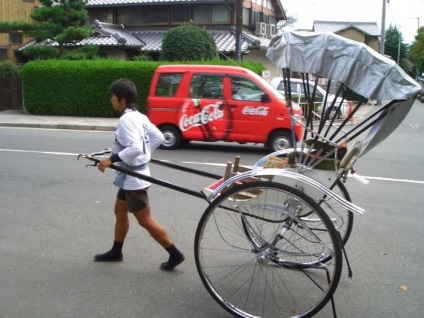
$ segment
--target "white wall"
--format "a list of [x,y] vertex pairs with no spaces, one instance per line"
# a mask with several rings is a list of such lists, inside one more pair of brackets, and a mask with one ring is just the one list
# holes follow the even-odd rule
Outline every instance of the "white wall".
[[266,50],[264,49],[260,49],[262,50],[251,50],[248,54],[243,56],[243,61],[250,61],[259,62],[263,64],[270,72],[270,78],[283,76],[282,75],[282,70],[279,68],[267,58],[266,59],[265,53],[266,55]]

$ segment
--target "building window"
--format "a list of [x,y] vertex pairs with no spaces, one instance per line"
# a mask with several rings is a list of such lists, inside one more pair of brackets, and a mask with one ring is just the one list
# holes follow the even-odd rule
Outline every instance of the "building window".
[[170,12],[170,18],[171,24],[180,24],[185,22],[189,22],[191,18],[191,12],[190,8],[184,7],[176,7],[178,8],[173,8]]
[[243,25],[246,26],[250,26],[250,9],[246,8],[243,8],[242,17]]
[[110,23],[114,23],[113,18],[113,10],[111,9],[105,9],[103,10],[99,10],[99,13],[98,18],[100,22]]
[[23,37],[22,33],[11,33],[9,37],[9,40],[10,44],[22,44],[23,42]]
[[127,13],[126,9],[118,9],[117,12],[117,24],[127,25]]
[[127,11],[127,25],[129,26],[148,25],[149,23],[149,11],[145,9],[138,8],[134,8],[132,9]]
[[150,24],[169,24],[169,19],[168,8],[160,7],[159,8],[155,7],[156,8],[152,8],[149,10]]
[[196,24],[225,24],[230,23],[230,12],[228,6],[224,5],[202,5],[193,7],[193,19]]
[[3,61],[7,59],[7,51],[6,49],[0,48],[0,61]]
[[162,25],[169,25],[169,11],[167,7],[155,7],[150,9],[142,8],[135,8],[127,11],[126,20],[126,26],[137,26],[154,24],[157,25],[161,24]]
[[262,21],[261,20],[261,16],[260,12],[253,10],[252,13],[252,17],[251,21],[252,25],[250,26],[255,27],[256,27],[256,23],[259,22],[264,22]]

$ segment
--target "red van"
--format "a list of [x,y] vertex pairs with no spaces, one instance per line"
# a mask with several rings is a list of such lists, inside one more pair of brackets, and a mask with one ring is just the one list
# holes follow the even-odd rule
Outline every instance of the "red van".
[[[293,142],[289,110],[285,102],[284,96],[257,74],[245,68],[232,66],[206,65],[162,65],[157,68],[153,77],[147,101],[147,110],[149,119],[163,132],[165,139],[162,145],[163,149],[174,149],[180,146],[182,142],[195,141],[222,141],[244,143],[263,143],[272,150],[278,150],[292,147]],[[293,115],[299,120],[303,120],[302,109],[295,103],[293,109]],[[303,129],[301,125],[295,124],[294,134],[297,142],[303,135]]]

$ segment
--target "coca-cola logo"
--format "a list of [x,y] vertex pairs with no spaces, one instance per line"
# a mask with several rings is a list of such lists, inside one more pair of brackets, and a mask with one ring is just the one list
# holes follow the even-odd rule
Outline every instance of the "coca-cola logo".
[[269,112],[269,107],[261,106],[257,107],[249,106],[245,106],[242,111],[243,114],[246,115],[254,115],[263,116],[267,116]]
[[217,102],[217,103],[204,106],[200,111],[200,112],[190,116],[186,115],[188,114],[183,114],[180,119],[179,126],[182,131],[186,131],[192,128],[207,124],[207,123],[224,117],[224,111],[220,109],[222,102]]

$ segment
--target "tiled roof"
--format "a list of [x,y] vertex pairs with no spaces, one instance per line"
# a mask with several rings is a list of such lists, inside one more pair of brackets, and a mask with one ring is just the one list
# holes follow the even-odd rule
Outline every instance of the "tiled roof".
[[[100,6],[121,5],[128,5],[147,4],[159,4],[176,3],[180,2],[184,3],[189,2],[199,2],[199,0],[88,0],[86,4],[86,6],[90,7],[91,6]],[[210,1],[208,2],[212,2],[214,1]]]
[[[164,35],[166,31],[135,31],[131,33],[139,39],[143,41],[146,45],[141,48],[144,51],[156,52],[160,51]],[[235,51],[235,36],[233,32],[229,30],[225,30],[217,31],[210,31],[210,32],[216,43],[218,51],[222,53],[227,53]],[[242,52],[245,52],[251,49],[261,47],[262,42],[256,36],[250,35],[243,33]],[[263,39],[268,41],[268,45],[270,40]]]
[[381,32],[378,27],[376,22],[356,22],[334,21],[314,21],[313,27],[315,32],[324,32],[339,33],[347,29],[352,28],[356,29],[362,32],[367,35],[372,36],[380,36]]
[[[126,30],[124,26],[101,22],[95,20],[91,26],[94,32],[92,36],[77,43],[73,44],[69,44],[66,46],[80,46],[90,44],[106,47],[117,47],[138,48],[146,52],[160,52],[163,39],[166,31],[132,31]],[[229,30],[215,30],[209,31],[214,39],[219,53],[229,53],[235,51],[235,36],[234,29]],[[242,37],[242,44],[241,51],[246,52],[253,49],[267,49],[270,43],[269,39],[262,38],[243,32]],[[49,40],[38,43],[44,45],[58,46],[57,42]],[[34,41],[18,49],[21,51],[29,45],[35,45]]]
[[131,33],[126,30],[124,26],[120,25],[99,22],[98,20],[95,20],[92,25],[92,27],[95,32],[93,36],[80,42],[79,45],[92,44],[104,46],[117,46],[136,47],[140,47],[145,45],[146,43],[142,41]]

